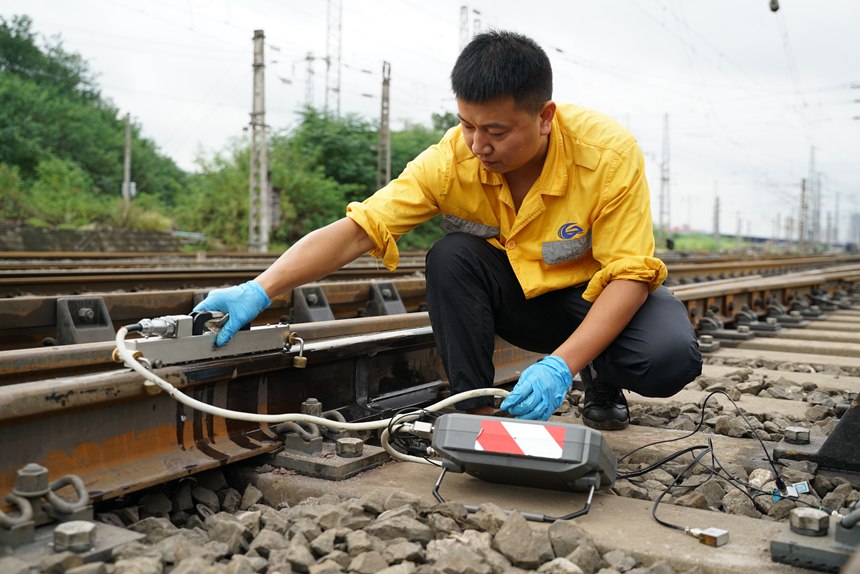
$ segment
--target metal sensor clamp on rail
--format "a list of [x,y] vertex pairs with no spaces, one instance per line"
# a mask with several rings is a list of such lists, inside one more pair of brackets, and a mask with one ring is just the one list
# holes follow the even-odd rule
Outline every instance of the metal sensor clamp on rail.
[[[303,343],[287,324],[268,325],[240,330],[226,346],[215,347],[215,339],[217,332],[226,321],[227,315],[205,311],[183,315],[172,315],[139,321],[143,338],[126,340],[126,346],[130,351],[139,351],[154,366],[160,367],[210,359],[275,351],[289,350],[294,343],[299,343],[301,350]],[[300,350],[298,358],[304,359]]]
[[[574,492],[588,492],[589,496],[583,509],[561,518],[568,519],[588,513],[594,491],[611,487],[616,478],[617,458],[598,431],[577,424],[520,420],[455,413],[441,416],[435,421],[431,447],[442,459],[443,470],[434,488],[434,496],[441,502],[442,498],[438,491],[447,471],[469,474],[484,481]],[[549,517],[523,512],[525,518],[547,522]]]

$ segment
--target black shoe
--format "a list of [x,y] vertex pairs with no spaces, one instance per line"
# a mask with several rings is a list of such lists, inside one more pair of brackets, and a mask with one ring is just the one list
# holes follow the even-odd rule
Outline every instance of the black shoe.
[[629,411],[626,399],[620,389],[594,380],[591,375],[590,368],[586,367],[580,373],[585,389],[585,397],[582,412],[582,420],[585,425],[600,430],[620,430],[626,428],[629,424]]

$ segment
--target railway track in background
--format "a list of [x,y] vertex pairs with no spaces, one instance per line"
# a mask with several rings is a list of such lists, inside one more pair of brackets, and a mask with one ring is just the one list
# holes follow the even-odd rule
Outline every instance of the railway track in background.
[[[255,277],[269,266],[274,257],[207,257],[203,259],[163,255],[159,257],[111,257],[106,259],[58,257],[30,260],[15,258],[0,258],[0,298],[32,295],[61,295],[97,292],[204,288],[238,283]],[[758,258],[738,260],[688,259],[668,261],[669,273],[667,285],[680,285],[756,275],[765,276],[860,262],[860,256],[846,255],[831,256]],[[367,255],[331,275],[332,279],[356,279],[414,275],[423,271],[424,259],[420,253],[408,252],[402,255],[398,269],[391,273]]]
[[[133,259],[134,266],[126,268],[74,268],[57,275],[55,270],[1,270],[0,278],[0,349],[24,348],[55,344],[59,339],[57,300],[64,297],[90,294],[103,301],[114,330],[145,315],[154,316],[185,313],[211,288],[240,283],[254,277],[267,267],[268,261],[262,260],[249,267],[230,267],[247,257],[226,257],[213,268],[210,258],[202,268],[196,261],[186,267],[164,268],[158,260],[149,263],[150,269],[138,269],[145,259]],[[394,285],[407,311],[421,310],[423,302],[423,255],[416,253],[406,253],[397,274],[392,274],[366,257],[328,277],[320,285],[321,293],[328,299],[333,318],[358,317],[374,313],[372,306],[373,293],[368,280]],[[829,256],[825,257],[781,257],[748,261],[703,259],[698,263],[669,263],[669,288],[684,290],[698,284],[720,285],[712,281],[731,282],[735,279],[777,276],[790,272],[841,267],[859,260],[853,256]],[[275,299],[271,308],[259,317],[259,322],[293,321],[293,294],[289,293]],[[724,310],[727,319],[732,320],[734,310],[730,300]],[[174,255],[164,265],[175,265]],[[108,264],[117,259],[122,257],[108,257]],[[85,257],[80,259],[82,265],[91,258]],[[66,257],[58,255],[60,261],[67,261]]]
[[[625,431],[604,434],[613,451],[620,455],[649,442],[684,436],[695,407],[718,386],[732,392],[743,409],[760,423],[769,451],[778,446],[787,424],[805,424],[822,442],[825,435],[846,434],[853,441],[838,454],[850,468],[827,472],[832,485],[860,471],[854,440],[860,431],[856,395],[860,388],[860,312],[854,287],[860,279],[860,264],[765,277],[757,276],[673,287],[704,339],[707,352],[703,377],[670,400],[629,395],[634,424]],[[265,460],[284,447],[271,426],[231,421],[183,408],[163,393],[151,394],[138,376],[112,361],[113,342],[92,343],[0,351],[0,493],[11,490],[17,469],[32,461],[48,467],[52,478],[70,473],[80,476],[95,501],[130,499],[140,490],[245,460]],[[303,338],[309,365],[303,370],[294,364],[297,347],[157,366],[154,370],[178,388],[199,399],[232,409],[259,412],[296,412],[310,396],[352,421],[384,417],[400,408],[432,402],[445,394],[444,373],[436,353],[423,303],[423,279],[416,277],[389,280],[408,313],[367,317],[371,289],[369,281],[331,281],[315,285],[326,298],[335,321],[295,322],[288,328]],[[685,501],[664,511],[676,521],[707,519],[708,524],[748,533],[750,538],[702,555],[701,546],[680,534],[666,548],[664,539],[675,536],[649,519],[650,491],[638,482],[618,481],[617,496],[598,493],[592,512],[580,521],[603,547],[618,546],[646,563],[679,551],[708,571],[793,570],[770,563],[766,544],[784,530],[786,520],[770,506],[756,511],[769,519],[722,513]],[[425,467],[391,462],[340,484],[302,478],[303,492],[359,494],[384,485],[428,495],[435,477]],[[115,324],[126,324],[144,317],[187,312],[194,300],[194,289],[165,292],[104,294]],[[723,460],[746,472],[768,466],[760,445],[745,429],[711,421],[708,435]],[[469,498],[479,496],[510,507],[512,495],[521,504],[556,513],[558,493],[524,493],[515,487],[477,486],[469,477],[453,477],[448,496]],[[255,466],[239,466],[243,480],[264,490],[272,504],[298,501],[293,477],[276,471],[256,472]],[[536,356],[498,340],[494,358],[497,385],[510,385]],[[48,332],[57,298],[33,297],[0,301],[30,300],[31,311],[16,316],[18,337],[28,328],[32,334]],[[277,298],[260,324],[293,318],[297,293]],[[617,515],[644,517],[635,537],[619,541]],[[656,462],[679,446],[661,445],[638,454],[634,465]],[[831,397],[833,404],[808,415],[815,391]],[[710,419],[732,416],[731,405],[719,396]],[[576,402],[582,397],[574,392],[563,420],[578,421]],[[0,321],[8,325],[8,309],[0,305]],[[690,445],[703,439],[698,434],[677,444]],[[758,394],[746,392],[761,382]]]

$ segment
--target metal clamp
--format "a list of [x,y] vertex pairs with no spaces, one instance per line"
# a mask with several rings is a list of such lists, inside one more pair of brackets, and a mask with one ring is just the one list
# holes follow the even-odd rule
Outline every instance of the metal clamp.
[[298,344],[299,346],[298,355],[293,358],[293,366],[296,368],[305,368],[307,365],[307,357],[303,356],[304,348],[304,340],[295,332],[290,332],[285,342],[285,350],[289,350],[293,345]]
[[[81,478],[75,475],[66,475],[48,484],[48,469],[36,463],[30,463],[18,470],[16,484],[12,492],[4,497],[5,501],[16,506],[19,512],[13,516],[0,511],[0,545],[18,546],[32,542],[35,538],[35,528],[55,520],[63,522],[78,520],[92,520],[93,513],[88,492]],[[56,492],[67,486],[72,486],[78,498],[71,500],[62,497]]]

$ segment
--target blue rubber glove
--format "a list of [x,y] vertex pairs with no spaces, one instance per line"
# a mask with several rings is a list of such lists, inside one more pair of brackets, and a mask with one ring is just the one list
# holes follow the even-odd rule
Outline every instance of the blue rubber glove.
[[550,355],[524,370],[509,396],[502,403],[500,408],[521,419],[536,420],[547,420],[561,404],[568,389],[572,385],[573,376],[565,362],[557,356]]
[[240,329],[271,305],[271,300],[261,286],[256,282],[252,280],[240,285],[211,291],[204,300],[194,307],[193,311],[219,311],[229,314],[229,318],[217,335],[215,344],[219,347],[227,344]]

